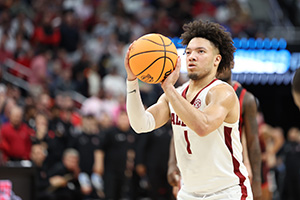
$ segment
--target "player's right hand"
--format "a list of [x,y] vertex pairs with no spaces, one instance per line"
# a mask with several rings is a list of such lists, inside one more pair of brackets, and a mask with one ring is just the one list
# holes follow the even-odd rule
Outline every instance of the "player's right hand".
[[136,79],[137,78],[136,75],[134,75],[130,67],[129,62],[129,57],[130,51],[134,43],[134,41],[129,47],[126,54],[124,61],[124,65],[127,73],[127,79],[128,81],[132,81]]

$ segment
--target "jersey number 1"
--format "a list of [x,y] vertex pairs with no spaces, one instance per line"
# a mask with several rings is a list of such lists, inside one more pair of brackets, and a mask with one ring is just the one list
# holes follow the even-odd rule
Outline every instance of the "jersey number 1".
[[187,145],[187,150],[188,154],[192,154],[192,152],[190,148],[190,143],[188,137],[188,131],[186,130],[184,131],[184,135]]

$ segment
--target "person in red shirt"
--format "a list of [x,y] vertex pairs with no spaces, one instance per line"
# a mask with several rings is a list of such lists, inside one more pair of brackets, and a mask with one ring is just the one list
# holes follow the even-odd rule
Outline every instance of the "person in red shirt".
[[4,123],[1,128],[0,131],[0,150],[2,151],[4,159],[7,161],[8,160],[14,160],[12,161],[21,160],[29,160],[30,156],[31,146],[31,133],[33,133],[31,129],[22,121],[23,117],[23,111],[21,107],[16,106],[11,109],[9,117],[9,122]]
[[59,28],[53,22],[54,17],[55,19],[55,15],[53,13],[49,12],[45,12],[42,17],[41,23],[36,26],[33,34],[31,40],[33,45],[39,47],[39,46],[43,46],[47,48],[47,49],[51,49],[58,46],[61,40],[61,36]]

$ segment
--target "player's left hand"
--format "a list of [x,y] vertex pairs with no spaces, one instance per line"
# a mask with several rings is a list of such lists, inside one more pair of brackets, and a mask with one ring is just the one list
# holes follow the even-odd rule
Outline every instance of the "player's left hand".
[[178,55],[177,63],[176,61],[176,66],[173,72],[161,83],[161,87],[165,90],[166,89],[170,86],[172,85],[172,86],[176,83],[178,79],[180,74],[181,63],[181,59]]
[[127,73],[127,79],[130,81],[132,81],[136,79],[137,78],[132,71],[129,64],[129,58],[130,50],[132,49],[134,42],[129,46],[129,47],[125,56],[124,63],[125,68]]

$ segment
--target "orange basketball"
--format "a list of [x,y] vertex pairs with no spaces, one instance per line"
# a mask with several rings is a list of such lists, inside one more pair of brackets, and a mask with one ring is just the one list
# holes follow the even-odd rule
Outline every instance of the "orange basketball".
[[177,60],[177,50],[175,46],[172,41],[168,38],[160,34],[152,33],[153,34],[148,34],[141,37],[135,41],[130,51],[129,56],[129,64],[132,71],[140,80],[147,83],[154,84],[162,82],[175,68]]

